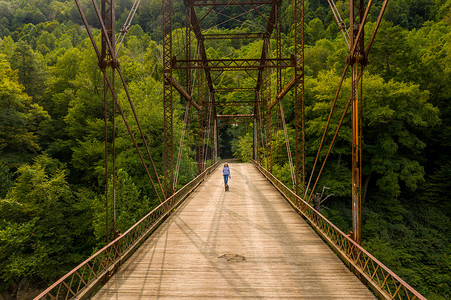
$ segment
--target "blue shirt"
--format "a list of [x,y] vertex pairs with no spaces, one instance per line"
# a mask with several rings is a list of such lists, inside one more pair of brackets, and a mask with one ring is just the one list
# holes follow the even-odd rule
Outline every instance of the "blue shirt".
[[230,175],[230,171],[229,167],[224,167],[222,171],[222,174],[225,175]]

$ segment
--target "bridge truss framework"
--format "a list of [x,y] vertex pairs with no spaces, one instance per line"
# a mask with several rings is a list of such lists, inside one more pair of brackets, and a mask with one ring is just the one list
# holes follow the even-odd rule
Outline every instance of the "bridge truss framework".
[[[215,162],[218,152],[218,120],[227,116],[217,114],[217,107],[225,105],[237,107],[250,106],[251,102],[241,103],[237,102],[217,103],[217,95],[222,89],[230,92],[249,91],[254,92],[253,114],[228,115],[229,123],[237,124],[238,120],[246,118],[253,118],[253,159],[264,164],[271,173],[274,160],[274,150],[271,143],[276,122],[280,123],[283,128],[293,188],[296,193],[310,202],[327,158],[323,160],[323,165],[312,188],[310,185],[324,140],[334,107],[332,107],[313,168],[307,184],[306,179],[305,152],[304,60],[304,0],[295,0],[291,1],[293,26],[292,46],[294,52],[285,57],[281,26],[283,16],[281,12],[282,0],[231,0],[184,0],[186,12],[185,52],[174,55],[172,47],[172,0],[162,0],[163,6],[164,132],[164,144],[166,151],[164,155],[164,187],[166,194],[170,195],[174,190],[173,157],[173,92],[174,88],[198,111],[199,124],[197,153],[198,171],[202,171],[205,164],[204,126],[210,130],[213,145],[210,158]],[[361,109],[362,89],[361,82],[362,72],[366,64],[368,52],[377,29],[377,25],[367,49],[365,49],[364,26],[372,1],[365,6],[364,0],[350,0],[350,34],[347,30],[334,2],[330,0],[329,3],[349,49],[344,72],[334,102],[334,106],[346,73],[350,68],[352,84],[350,99],[345,112],[351,103],[352,119],[352,198],[353,228],[352,235],[355,241],[361,243]],[[265,28],[261,31],[249,33],[210,33],[203,24],[210,13],[225,15],[226,8],[235,6],[242,9],[244,13],[255,12],[265,20]],[[260,58],[213,58],[208,56],[205,43],[209,40],[223,39],[260,39],[262,43]],[[252,77],[251,72],[256,71],[254,86],[230,88],[225,89],[216,83],[222,72],[243,71]],[[289,92],[293,93],[295,141],[293,159],[284,115],[282,100]],[[204,94],[199,93],[195,100],[191,77],[192,72],[201,69],[203,73],[198,81],[199,89],[203,89]],[[284,85],[282,73],[282,69],[292,69],[293,77]],[[184,80],[181,86],[174,78],[175,71],[182,72]],[[197,57],[192,56],[191,49],[195,39]],[[262,14],[264,7],[270,7],[269,15]],[[271,86],[272,82],[271,77],[275,71],[275,87]],[[385,10],[387,1],[385,1],[380,13],[380,18]],[[240,16],[225,16],[233,21]],[[328,157],[335,139],[336,133],[327,155]],[[271,47],[271,41],[275,42],[275,51]],[[208,125],[204,124],[204,119],[209,120]],[[210,115],[213,119],[210,126]],[[211,75],[218,72],[217,76]]]
[[[161,183],[117,58],[117,54],[141,1],[135,0],[129,15],[118,36],[115,35],[115,0],[100,0],[100,9],[96,0],[91,0],[101,28],[101,46],[99,50],[79,0],[75,1],[97,56],[99,66],[104,78],[105,152],[105,172],[108,179],[108,156],[112,152],[113,203],[115,207],[115,113],[117,109],[124,122],[149,179],[161,204],[120,236],[116,230],[114,214],[113,221],[114,239],[103,248],[40,294],[36,299],[54,299],[74,297],[89,297],[99,285],[110,277],[118,268],[171,212],[218,164],[219,149],[218,120],[227,120],[221,125],[244,123],[253,120],[253,156],[255,165],[292,205],[328,243],[358,277],[382,297],[390,299],[426,299],[361,247],[361,140],[362,74],[368,60],[368,55],[388,1],[384,0],[374,30],[367,44],[364,40],[364,27],[373,1],[349,0],[350,16],[349,32],[340,16],[333,0],[328,1],[349,50],[341,79],[339,83],[308,183],[306,179],[305,156],[304,80],[304,0],[292,0],[294,25],[293,46],[294,52],[283,58],[284,48],[281,32],[281,5],[283,0],[184,0],[186,11],[185,46],[183,52],[173,56],[172,29],[172,0],[163,0],[163,90],[164,112],[164,181]],[[353,231],[350,237],[342,232],[310,205],[315,188],[347,111],[350,106],[352,111],[352,189]],[[220,14],[229,6],[249,7],[266,21],[266,28],[259,32],[222,34],[205,32],[201,25],[206,16],[213,12]],[[197,163],[199,174],[195,179],[180,189],[176,190],[183,140],[187,127],[191,106],[195,108],[198,116],[197,149]],[[204,41],[221,39],[259,39],[263,42],[259,59],[240,58],[228,59],[208,58]],[[277,123],[283,127],[294,192],[272,175],[273,149],[271,149],[272,132]],[[317,177],[311,188],[312,179],[341,87],[350,68],[351,94]],[[187,101],[182,135],[176,165],[174,169],[173,104],[174,89]],[[117,98],[115,75],[124,89],[146,151],[143,155]],[[282,100],[290,91],[294,94],[295,151],[292,159],[285,121]],[[241,71],[254,78],[255,84],[251,87],[221,87],[215,83],[222,72]],[[224,92],[254,93],[254,101],[217,102],[217,95]],[[252,111],[239,114],[217,114],[217,107],[250,107]],[[108,146],[108,133],[109,111],[112,111],[112,150]],[[283,85],[282,71],[286,68],[292,68],[293,77]],[[107,240],[109,228],[108,180],[106,181]],[[270,7],[269,16],[265,16],[259,9],[264,6]],[[271,75],[276,72],[275,88],[271,89]],[[199,8],[205,8],[206,12],[202,17],[198,17]],[[207,168],[206,163],[208,154],[212,164]],[[196,45],[195,56],[191,46],[195,40]],[[275,41],[276,50],[271,49],[271,41]],[[176,79],[175,72],[179,72],[180,84]],[[210,142],[210,149],[205,148],[206,140]],[[197,78],[197,86],[193,82],[193,77]]]
[[[283,129],[293,188],[295,193],[311,204],[317,184],[346,113],[351,106],[352,116],[352,210],[353,226],[352,237],[356,242],[361,243],[361,140],[362,74],[367,62],[367,57],[388,1],[384,0],[373,34],[365,47],[364,27],[373,1],[355,0],[349,0],[350,22],[349,33],[333,1],[328,1],[349,50],[344,69],[314,163],[307,182],[305,159],[304,56],[304,0],[292,0],[293,33],[291,40],[292,53],[287,52],[286,40],[282,38],[282,0],[185,0],[185,30],[183,50],[173,55],[173,0],[162,0],[163,16],[163,145],[165,150],[163,154],[163,183],[161,183],[132,102],[117,56],[140,2],[136,0],[119,35],[115,37],[115,0],[101,0],[100,10],[96,0],[91,0],[101,26],[102,37],[100,51],[97,46],[79,0],[75,0],[99,60],[99,65],[104,77],[105,128],[108,121],[108,109],[113,110],[112,168],[113,178],[113,206],[115,206],[115,110],[119,110],[154,189],[161,202],[176,191],[183,142],[192,106],[196,110],[198,122],[196,157],[199,174],[205,169],[207,160],[216,161],[219,154],[218,120],[228,120],[224,124],[243,124],[247,118],[253,118],[253,158],[264,165],[271,173],[274,160],[274,152],[272,148],[273,132],[278,124]],[[212,58],[207,55],[206,42],[226,39],[241,40],[260,39],[262,47],[258,58]],[[212,33],[203,24],[210,14],[224,15],[228,20],[220,24],[232,21],[252,12],[266,21],[259,31],[247,33]],[[351,95],[319,172],[316,168],[341,86],[350,69]],[[141,135],[151,166],[148,167],[118,102],[115,89],[115,74],[118,74],[126,93]],[[187,101],[182,134],[176,164],[174,164],[173,105],[174,89]],[[254,80],[254,86],[223,87],[216,83],[223,73],[232,71],[243,71]],[[282,100],[290,91],[293,95],[295,140],[294,151],[291,150],[283,108]],[[254,92],[254,101],[217,102],[217,95],[223,92]],[[218,115],[217,108],[223,106],[242,108],[251,106],[252,112],[230,115]],[[240,8],[245,12],[237,16],[228,16],[223,12],[233,6]],[[105,153],[106,178],[108,178],[108,133],[105,129]],[[291,70],[293,77],[285,82],[281,72],[285,69]],[[108,93],[113,99],[111,108],[107,104]],[[108,182],[106,182],[106,206],[108,207]],[[113,231],[116,232],[115,215],[113,221]],[[265,7],[269,9],[269,15],[264,14]],[[108,230],[108,208],[106,225]],[[271,50],[271,43],[276,46]],[[312,181],[314,174],[317,180]]]

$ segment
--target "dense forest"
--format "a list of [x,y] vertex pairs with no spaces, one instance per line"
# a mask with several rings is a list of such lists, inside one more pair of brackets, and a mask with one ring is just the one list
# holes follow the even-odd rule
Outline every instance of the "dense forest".
[[[104,155],[103,82],[95,55],[74,1],[42,0],[0,0],[0,295],[0,299],[22,299],[25,292],[43,289],[105,244],[105,181]],[[451,0],[391,0],[370,54],[370,60],[363,77],[363,246],[428,299],[450,299],[451,265],[451,204],[449,194],[451,187]],[[149,0],[142,2],[119,54],[119,59],[159,174],[162,168],[162,27],[161,1]],[[346,46],[326,0],[306,0],[305,37],[306,169],[312,167],[344,63]],[[116,142],[117,160],[117,227],[123,232],[154,207],[158,202],[122,121],[118,122]],[[321,206],[321,212],[346,233],[351,229],[350,120],[344,123],[318,185],[328,198]],[[243,161],[249,161],[252,154],[252,123],[223,127],[220,141],[222,154],[232,153]],[[207,43],[207,55],[217,57],[249,57],[261,52],[261,41],[229,41]],[[283,130],[279,127],[273,136],[274,162],[273,173],[290,185],[290,171],[284,143]],[[195,127],[190,127],[184,149],[179,182],[180,187],[195,176]],[[174,1],[174,52],[178,51],[183,37],[184,14],[183,1]],[[180,140],[185,102],[174,95],[174,141]],[[283,102],[290,140],[294,146],[294,97],[289,93]],[[116,0],[117,32],[127,17],[134,1]],[[244,32],[254,20],[244,20],[241,27],[225,25],[210,28],[211,32]],[[98,40],[100,35],[96,18],[88,0],[81,1]],[[342,110],[351,84],[347,77],[337,104]],[[247,79],[225,75],[222,84],[234,86]],[[337,6],[345,20],[349,14],[346,1],[336,1]],[[282,39],[290,41],[293,28],[288,24],[282,28]],[[224,101],[251,96],[231,93],[219,96]],[[378,15],[370,15],[367,28],[373,28]],[[290,14],[292,4],[283,2],[283,13]],[[119,102],[127,102],[125,92],[119,88]],[[132,119],[132,111],[124,109],[128,119]],[[234,108],[227,108],[224,113],[235,113]],[[330,140],[334,134],[331,130],[325,138]],[[284,77],[291,78],[289,71],[284,71]],[[374,1],[377,8],[383,1]]]

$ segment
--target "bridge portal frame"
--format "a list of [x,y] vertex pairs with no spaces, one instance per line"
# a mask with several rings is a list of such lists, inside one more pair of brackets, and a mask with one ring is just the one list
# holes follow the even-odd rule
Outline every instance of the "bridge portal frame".
[[[259,149],[258,136],[261,136],[262,146],[267,152],[267,168],[272,169],[273,152],[271,148],[273,118],[271,114],[271,109],[266,108],[271,99],[271,85],[269,69],[275,68],[277,73],[277,92],[286,94],[288,90],[282,88],[282,68],[295,67],[297,63],[303,70],[303,32],[295,36],[302,39],[296,53],[288,58],[282,58],[282,51],[280,26],[281,22],[281,0],[260,1],[236,0],[230,1],[184,0],[186,11],[186,32],[185,57],[181,59],[173,56],[172,47],[172,0],[162,0],[163,6],[163,61],[164,93],[163,97],[164,105],[164,185],[167,196],[174,191],[168,188],[175,185],[171,184],[173,164],[172,159],[173,155],[172,100],[173,102],[172,86],[198,110],[198,135],[197,158],[199,172],[203,171],[205,158],[204,147],[204,134],[206,107],[212,111],[212,143],[214,143],[212,157],[216,158],[219,152],[218,141],[218,116],[215,108],[222,105],[216,103],[214,81],[225,71],[244,71],[249,75],[251,70],[258,71],[255,89],[254,114],[254,124],[258,127],[254,130],[253,157],[258,158]],[[266,22],[265,31],[240,34],[204,34],[201,25],[202,20],[217,6],[221,6],[221,12],[225,7],[234,5],[250,5]],[[263,42],[261,57],[257,59],[211,59],[207,57],[204,41],[210,39],[232,39],[234,38],[245,39],[262,38]],[[192,90],[189,84],[190,70],[199,69],[203,71],[203,76],[210,93],[207,100],[202,98],[201,88],[198,84],[198,100],[193,99]],[[176,70],[186,70],[185,89],[176,83],[172,73]],[[197,42],[198,58],[192,58],[189,50],[191,46],[191,31],[195,35]],[[271,5],[269,16],[265,17],[254,5]],[[275,30],[276,58],[271,58],[270,41]],[[196,13],[195,7],[202,7],[207,8],[207,12],[199,19]],[[220,71],[219,76],[212,80],[211,72]],[[227,104],[231,106],[242,106],[239,102]],[[237,87],[234,91],[250,89],[250,88]],[[299,82],[293,82],[290,87],[297,86]],[[301,22],[296,28],[303,28],[303,23]],[[246,118],[241,115],[237,115],[233,118]],[[301,4],[303,9],[303,0],[295,0]],[[296,78],[304,76],[302,71]],[[300,93],[303,100],[303,86]],[[291,165],[291,150],[289,153]],[[236,17],[230,17],[231,21]],[[300,143],[304,147],[304,141]],[[289,146],[287,141],[287,150]]]

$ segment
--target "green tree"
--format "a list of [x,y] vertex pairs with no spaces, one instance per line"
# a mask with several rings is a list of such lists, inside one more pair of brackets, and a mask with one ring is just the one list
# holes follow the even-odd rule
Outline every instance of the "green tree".
[[45,280],[49,282],[61,275],[81,260],[81,255],[87,255],[81,251],[73,251],[78,247],[74,242],[76,236],[72,228],[77,228],[75,232],[85,234],[84,228],[86,224],[75,224],[73,216],[81,213],[76,200],[66,180],[66,170],[62,169],[59,163],[47,157],[39,157],[33,165],[24,164],[16,172],[17,179],[5,198],[0,200],[0,208],[2,215],[0,222],[0,279],[2,286],[6,284],[17,283],[24,278]]
[[[151,204],[148,198],[144,196],[135,184],[132,178],[123,169],[118,169],[116,177],[116,229],[123,233],[148,213],[151,209]],[[106,240],[106,219],[105,196],[101,197],[95,197],[92,201],[92,207],[94,212],[93,221],[93,226],[95,231],[95,235],[99,243],[104,243]],[[113,200],[113,182],[112,177],[109,180],[109,231],[112,235],[114,222],[113,219],[114,214],[113,211],[114,207]]]
[[5,196],[13,184],[13,180],[12,175],[7,165],[0,161],[0,199],[5,197]]
[[25,88],[25,92],[38,102],[41,100],[47,85],[47,68],[42,58],[37,55],[28,44],[22,41],[18,41],[15,45],[13,52],[9,60],[13,69],[18,70],[19,81]]
[[42,124],[50,118],[47,112],[40,106],[32,103],[30,97],[24,93],[24,88],[18,81],[17,73],[11,69],[9,64],[4,55],[0,54],[0,109],[0,153],[2,153],[2,160],[12,166],[16,167],[30,159],[32,155],[41,150],[38,141],[39,136],[38,133]]

